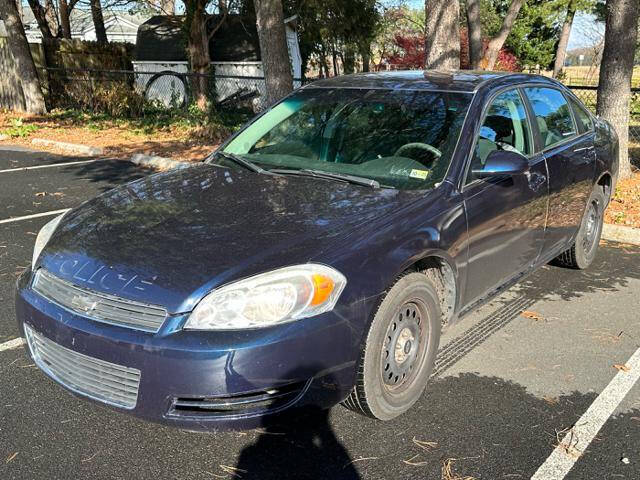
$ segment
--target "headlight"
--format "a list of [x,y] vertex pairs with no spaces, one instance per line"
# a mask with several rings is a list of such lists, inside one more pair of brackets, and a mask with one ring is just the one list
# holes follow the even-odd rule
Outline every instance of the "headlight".
[[283,323],[308,317],[332,310],[346,284],[346,279],[340,272],[322,265],[308,264],[279,269],[230,284],[215,290],[202,299],[191,314],[185,326],[186,329],[203,330],[222,330],[259,328]]
[[32,263],[32,269],[34,268],[40,254],[48,242],[64,215],[63,214],[56,217],[43,226],[39,232],[37,236],[33,252]]

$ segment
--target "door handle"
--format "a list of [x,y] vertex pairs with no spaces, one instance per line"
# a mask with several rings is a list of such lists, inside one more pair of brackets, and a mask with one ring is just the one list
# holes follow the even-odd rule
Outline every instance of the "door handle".
[[580,153],[580,152],[593,150],[596,147],[592,146],[587,147],[579,148],[572,151],[575,153]]
[[538,173],[530,173],[528,176],[528,183],[531,190],[536,191],[545,183],[547,179],[546,176]]

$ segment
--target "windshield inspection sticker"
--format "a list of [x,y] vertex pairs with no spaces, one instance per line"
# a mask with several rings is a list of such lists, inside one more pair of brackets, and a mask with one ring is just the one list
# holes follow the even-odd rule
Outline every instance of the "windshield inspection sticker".
[[411,178],[415,178],[419,179],[424,180],[426,179],[429,173],[429,171],[428,170],[424,170],[412,169],[409,175]]

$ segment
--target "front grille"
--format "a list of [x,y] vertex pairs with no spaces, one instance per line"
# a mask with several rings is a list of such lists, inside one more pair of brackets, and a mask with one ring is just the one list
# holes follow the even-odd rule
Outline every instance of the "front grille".
[[25,332],[28,345],[35,362],[43,371],[53,379],[75,392],[105,403],[116,406],[131,409],[136,406],[140,379],[140,370],[111,363],[78,353],[62,346],[37,333],[25,324]]
[[55,276],[43,269],[39,269],[35,275],[33,288],[36,292],[57,304],[75,313],[97,321],[155,333],[160,328],[167,316],[167,311],[162,307],[129,300],[79,287]]

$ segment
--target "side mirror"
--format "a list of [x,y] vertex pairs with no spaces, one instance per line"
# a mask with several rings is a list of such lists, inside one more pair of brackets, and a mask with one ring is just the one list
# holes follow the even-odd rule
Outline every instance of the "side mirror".
[[490,153],[487,158],[483,169],[473,169],[472,172],[477,178],[484,178],[494,176],[510,176],[525,175],[529,170],[529,163],[526,157],[516,152],[504,150],[497,150]]

